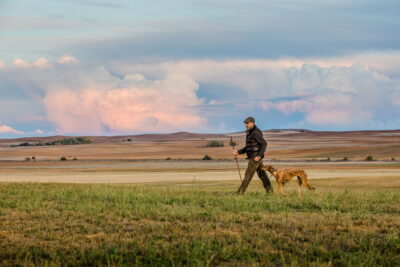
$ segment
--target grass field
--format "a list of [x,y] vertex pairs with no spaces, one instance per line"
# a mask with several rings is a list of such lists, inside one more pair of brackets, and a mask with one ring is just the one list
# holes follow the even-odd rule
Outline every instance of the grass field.
[[393,177],[323,179],[310,181],[317,189],[315,193],[306,192],[300,199],[295,193],[294,182],[288,185],[287,191],[292,193],[286,198],[265,194],[258,179],[254,180],[243,197],[232,194],[237,188],[238,182],[229,181],[126,185],[92,184],[0,183],[0,266],[61,265],[90,266],[107,265],[111,266],[128,265],[178,266],[182,265],[201,266],[214,265],[231,266],[235,265],[300,266],[308,265],[323,266],[398,266],[400,259],[400,179]]

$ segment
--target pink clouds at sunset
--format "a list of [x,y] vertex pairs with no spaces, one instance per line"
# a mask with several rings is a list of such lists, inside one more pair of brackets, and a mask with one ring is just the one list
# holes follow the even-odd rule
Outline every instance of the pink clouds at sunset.
[[[170,61],[150,63],[120,62],[115,61],[99,66],[89,64],[70,55],[65,55],[53,61],[41,58],[29,62],[22,59],[15,59],[12,66],[5,64],[0,73],[5,88],[15,88],[8,93],[14,96],[17,89],[32,102],[36,103],[37,107],[32,107],[20,119],[31,117],[38,123],[47,123],[52,125],[51,131],[61,134],[118,134],[140,132],[205,131],[213,130],[227,131],[225,116],[231,116],[236,119],[251,114],[265,115],[275,111],[274,116],[268,116],[268,123],[279,122],[280,127],[335,128],[345,129],[358,128],[391,128],[399,125],[400,99],[400,79],[395,75],[398,65],[397,60],[388,60],[388,64],[383,66],[382,62],[390,58],[390,54],[377,53],[336,58],[316,59],[294,59],[204,60]],[[16,102],[0,100],[4,102],[3,107],[12,110],[19,104],[19,112],[23,114],[26,102]],[[399,53],[395,52],[391,57],[400,59]],[[39,112],[31,113],[32,108],[36,108]],[[293,122],[285,124],[285,119]],[[248,102],[254,107],[250,110]],[[9,125],[9,121],[2,121]]]
[[48,119],[56,125],[59,132],[66,133],[72,133],[81,132],[93,134],[103,133],[105,129],[119,133],[139,131],[170,131],[201,128],[205,126],[205,119],[200,117],[194,106],[202,104],[202,100],[197,99],[195,92],[199,88],[196,82],[185,76],[174,74],[169,75],[162,80],[152,80],[138,79],[141,75],[127,76],[123,79],[113,81],[111,87],[105,88],[94,81],[90,88],[58,89],[49,88],[43,101]]

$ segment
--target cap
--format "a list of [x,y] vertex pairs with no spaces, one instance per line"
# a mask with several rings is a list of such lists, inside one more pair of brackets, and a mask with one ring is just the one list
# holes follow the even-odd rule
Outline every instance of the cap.
[[255,119],[253,117],[249,117],[245,119],[244,122],[245,123],[251,122],[255,122]]

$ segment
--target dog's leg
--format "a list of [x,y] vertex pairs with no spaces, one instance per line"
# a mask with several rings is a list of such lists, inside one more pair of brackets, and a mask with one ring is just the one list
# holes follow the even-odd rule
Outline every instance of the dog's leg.
[[286,191],[285,193],[284,187],[282,182],[279,182],[278,187],[278,188],[280,192],[283,196],[286,196]]
[[312,191],[316,190],[314,189],[316,188],[308,184],[307,177],[307,173],[306,175],[305,171],[303,177],[301,177],[302,182],[306,187],[307,188]]
[[298,177],[297,182],[298,192],[300,196],[302,193],[301,186],[302,182],[300,177],[298,175],[297,179]]

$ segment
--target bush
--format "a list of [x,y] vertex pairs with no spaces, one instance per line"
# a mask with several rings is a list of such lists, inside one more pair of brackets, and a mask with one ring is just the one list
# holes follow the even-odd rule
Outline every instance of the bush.
[[128,142],[131,142],[133,140],[131,139],[127,139]]
[[327,161],[330,161],[330,157],[329,158],[328,156]]
[[345,157],[344,156],[343,161],[348,161],[348,159],[349,158]]
[[171,160],[172,158],[171,157],[167,157],[166,160]]
[[211,140],[213,141],[209,141],[206,145],[206,147],[223,147],[224,145],[223,141]]
[[392,159],[391,157],[391,161],[395,161],[395,160],[394,156]]
[[365,160],[366,161],[373,161],[374,160],[373,156],[370,155],[366,157]]
[[212,158],[210,156],[206,155],[201,159],[204,160],[212,160]]
[[76,161],[77,159],[78,158],[74,157],[73,160]]
[[63,157],[60,158],[61,161],[67,161],[67,158],[63,156]]
[[31,144],[27,142],[23,142],[25,143],[20,143],[19,146],[30,146]]
[[31,161],[31,158],[30,157],[26,157],[25,160],[27,162]]
[[86,144],[93,142],[90,139],[86,137],[76,137],[74,138],[65,138],[61,140],[56,141],[56,143],[58,142],[59,144],[66,145]]
[[36,157],[34,156],[33,156],[30,158],[34,161],[36,161]]

